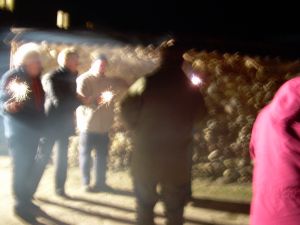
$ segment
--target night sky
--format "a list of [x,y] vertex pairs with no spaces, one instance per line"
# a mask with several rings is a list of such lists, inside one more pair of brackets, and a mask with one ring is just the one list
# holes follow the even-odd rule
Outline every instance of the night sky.
[[218,40],[212,44],[212,49],[239,51],[278,55],[300,55],[300,22],[297,4],[286,1],[270,2],[254,0],[243,1],[205,0],[180,0],[176,1],[164,0],[142,0],[138,1],[128,0],[33,0],[16,0],[15,10],[13,14],[0,12],[0,29],[4,25],[8,26],[25,27],[56,28],[56,12],[61,9],[70,13],[71,19],[71,30],[86,29],[85,24],[87,20],[94,23],[96,31],[110,31],[122,33],[141,34],[183,34],[194,40],[204,37],[210,41]]
[[70,12],[72,28],[83,28],[86,21],[92,21],[98,29],[105,28],[122,31],[145,32],[188,32],[204,34],[231,35],[257,36],[273,34],[292,34],[299,33],[299,15],[296,4],[292,5],[285,1],[278,3],[275,2],[262,4],[263,1],[240,1],[237,4],[232,1],[202,0],[195,1],[187,0],[182,1],[156,0],[142,0],[138,1],[126,0],[119,1],[113,0],[100,0],[96,1],[87,0],[16,0],[16,8],[13,17],[13,21],[16,26],[55,27],[56,21],[56,13],[59,8]]

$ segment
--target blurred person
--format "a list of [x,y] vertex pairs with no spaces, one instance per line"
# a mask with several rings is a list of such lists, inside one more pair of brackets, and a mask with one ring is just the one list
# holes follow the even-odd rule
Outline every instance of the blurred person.
[[[96,192],[107,189],[106,182],[106,175],[107,161],[109,142],[109,132],[112,126],[114,119],[114,104],[120,96],[128,87],[127,83],[122,79],[106,76],[106,70],[108,61],[105,55],[97,55],[92,63],[90,70],[83,74],[77,78],[77,92],[85,104],[81,105],[76,112],[77,122],[77,126],[80,133],[79,149],[80,155],[80,168],[81,168],[84,190],[88,192]],[[95,173],[95,182],[94,186],[90,186],[91,149],[95,149],[96,155],[94,167]],[[102,98],[108,98],[106,100]]]
[[57,150],[56,158],[55,179],[55,191],[58,196],[66,197],[65,190],[65,184],[67,176],[68,158],[68,149],[69,137],[75,133],[75,119],[74,115],[76,109],[80,103],[76,93],[76,80],[78,72],[79,56],[76,50],[72,48],[63,49],[58,56],[58,60],[59,68],[52,72],[43,76],[42,82],[46,95],[45,108],[47,119],[47,128],[45,137],[39,148],[39,156],[42,158],[40,167],[43,169],[37,169],[42,172],[36,175],[36,188],[40,180],[44,170],[50,158],[54,144],[56,144]]
[[162,58],[161,65],[159,69],[149,76],[141,78],[132,85],[121,103],[121,114],[125,122],[132,133],[133,151],[131,168],[137,204],[137,223],[145,225],[154,224],[154,214],[153,209],[158,200],[157,185],[161,186],[161,196],[165,206],[165,213],[167,220],[167,224],[174,225],[183,224],[183,215],[184,207],[191,196],[191,170],[192,156],[190,146],[192,142],[192,134],[194,126],[197,125],[206,114],[206,107],[202,96],[198,88],[192,85],[191,82],[183,72],[181,68],[183,61],[182,56],[184,52],[181,46],[176,45],[163,47],[161,53]]
[[34,172],[33,167],[37,153],[39,140],[43,131],[43,125],[45,121],[44,106],[44,92],[42,88],[40,77],[42,71],[42,67],[39,49],[38,45],[31,43],[27,43],[20,47],[14,55],[14,61],[15,67],[4,74],[1,81],[0,94],[0,107],[4,120],[5,135],[8,140],[8,144],[12,161],[12,184],[15,201],[14,208],[15,214],[25,219],[32,220],[34,219],[36,209],[39,209],[32,201],[32,181],[31,177]]
[[251,208],[250,221],[250,225],[298,225],[300,220],[300,200],[299,196],[300,190],[300,98],[300,78],[298,77],[288,81],[278,90],[270,104],[265,107],[259,114],[256,120],[253,128],[250,146],[250,150],[251,156],[254,161],[253,188],[253,195]]

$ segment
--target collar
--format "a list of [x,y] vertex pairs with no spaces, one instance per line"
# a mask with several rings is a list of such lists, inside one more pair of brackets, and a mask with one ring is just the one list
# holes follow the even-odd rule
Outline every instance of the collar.
[[78,72],[75,73],[75,74],[66,67],[63,67],[63,66],[59,68],[59,70],[65,73],[76,76],[78,75]]

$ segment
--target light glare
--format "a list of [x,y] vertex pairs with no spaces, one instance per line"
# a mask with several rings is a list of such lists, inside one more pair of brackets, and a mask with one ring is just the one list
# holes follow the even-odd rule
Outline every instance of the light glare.
[[191,77],[191,80],[192,84],[197,86],[203,83],[202,79],[199,77],[193,74]]
[[114,96],[114,93],[111,91],[107,91],[109,90],[102,92],[101,97],[101,105],[107,104],[108,106],[112,100]]
[[17,81],[19,80],[15,79],[11,81],[8,86],[8,92],[11,94],[13,99],[18,102],[22,102],[26,100],[28,97],[29,91],[29,87],[27,83],[25,82]]

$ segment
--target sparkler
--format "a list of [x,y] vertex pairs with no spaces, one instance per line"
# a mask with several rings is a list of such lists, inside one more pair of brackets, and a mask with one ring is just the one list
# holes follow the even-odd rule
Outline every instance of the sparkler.
[[18,102],[22,102],[26,100],[30,91],[29,86],[26,82],[22,82],[17,79],[14,79],[8,84],[7,88],[9,93],[11,94],[12,98],[13,99]]
[[191,75],[190,79],[193,85],[198,86],[202,84],[203,82],[203,80],[198,76],[194,74],[192,74],[192,77]]
[[103,91],[101,94],[100,99],[100,105],[106,105],[104,104],[108,105],[110,104],[115,94],[114,95],[113,91],[109,90],[105,90],[107,91]]

